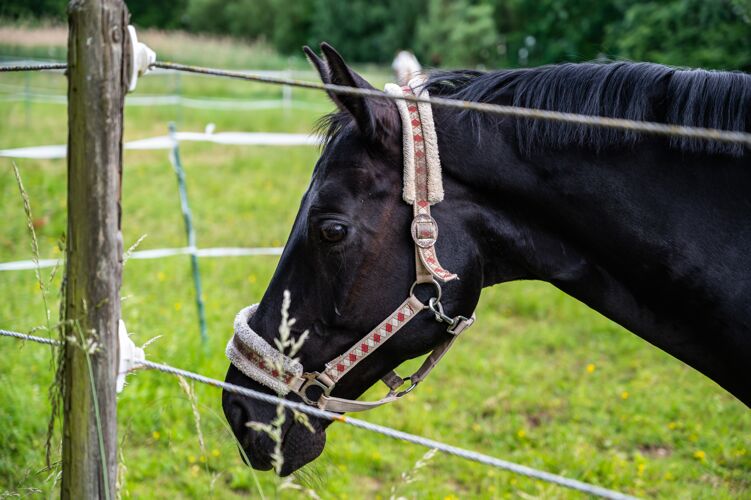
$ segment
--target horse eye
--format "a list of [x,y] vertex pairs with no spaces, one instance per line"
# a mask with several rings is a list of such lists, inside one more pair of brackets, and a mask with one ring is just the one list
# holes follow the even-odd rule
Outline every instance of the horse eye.
[[347,232],[347,228],[343,224],[339,223],[331,223],[324,225],[321,229],[321,234],[324,240],[333,243],[339,242],[345,237]]

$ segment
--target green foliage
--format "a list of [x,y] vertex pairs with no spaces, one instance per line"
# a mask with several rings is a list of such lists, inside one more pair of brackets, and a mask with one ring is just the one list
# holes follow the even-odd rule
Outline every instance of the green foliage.
[[388,0],[381,2],[373,2],[369,0],[350,0],[346,1],[316,0],[310,37],[311,44],[316,45],[321,41],[327,41],[338,49],[352,61],[363,62],[386,62],[392,60],[397,51],[409,46],[414,32],[415,22],[425,1],[419,0],[408,2],[397,0]]
[[609,46],[613,48],[614,55],[637,60],[646,60],[673,65],[710,67],[722,69],[751,69],[751,25],[744,11],[751,3],[737,1],[732,4],[728,1],[683,0],[661,1],[634,4],[626,10],[622,22],[611,26],[607,38]]
[[65,14],[65,3],[58,0],[3,0],[0,4],[0,18],[21,19],[26,20],[36,18],[50,18],[63,19]]
[[457,67],[466,66],[489,65],[497,62],[500,39],[493,18],[493,6],[489,4],[472,5],[465,0],[454,1],[440,0],[430,0],[425,23],[420,23],[417,28],[416,39],[417,54],[427,63],[436,66],[440,65]]
[[[364,0],[127,0],[135,25],[224,35],[267,42],[283,55],[299,55],[301,45],[328,41],[354,62],[389,63],[399,49],[412,49],[425,64],[432,66],[475,67],[531,66],[566,61],[584,61],[607,57],[723,69],[751,70],[751,0],[385,0],[377,2]],[[0,16],[12,19],[41,17],[64,18],[64,2],[57,0],[4,0],[0,5]]]
[[181,14],[185,11],[189,0],[171,0],[167,6],[162,2],[150,0],[127,0],[126,3],[131,14],[133,22],[140,27],[156,27],[166,29],[172,29],[181,28],[183,19]]
[[[591,60],[596,58],[601,54],[603,37],[607,26],[619,19],[620,13],[615,1],[587,0],[539,0],[532,2],[525,0],[495,0],[495,18],[498,29],[507,39],[507,54],[506,63],[510,65],[536,65],[554,62]],[[520,53],[526,51],[526,58]]]

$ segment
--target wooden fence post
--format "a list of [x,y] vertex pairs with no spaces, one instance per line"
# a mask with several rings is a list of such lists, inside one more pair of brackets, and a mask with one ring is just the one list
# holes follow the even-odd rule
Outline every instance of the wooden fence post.
[[117,459],[116,379],[118,366],[118,321],[120,317],[120,293],[122,262],[122,240],[120,230],[120,199],[122,164],[123,109],[130,63],[130,44],[127,31],[129,15],[123,0],[73,0],[69,3],[68,76],[68,216],[66,279],[63,313],[66,342],[65,351],[63,449],[61,499],[115,499]]

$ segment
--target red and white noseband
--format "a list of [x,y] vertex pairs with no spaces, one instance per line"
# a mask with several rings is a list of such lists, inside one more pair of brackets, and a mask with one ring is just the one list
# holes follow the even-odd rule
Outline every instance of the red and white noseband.
[[[440,265],[435,248],[438,235],[437,222],[431,217],[430,206],[443,200],[442,174],[436,133],[430,104],[395,100],[402,121],[404,166],[403,201],[413,206],[413,221],[411,225],[411,234],[415,247],[415,263],[416,277],[407,299],[383,321],[345,352],[328,362],[322,372],[305,372],[302,365],[274,348],[248,326],[248,321],[257,309],[257,304],[241,310],[235,320],[235,333],[227,345],[226,354],[233,365],[250,378],[282,395],[292,392],[300,396],[306,403],[328,410],[338,412],[364,411],[397,400],[409,392],[426,377],[451,346],[458,336],[475,322],[475,315],[450,317],[444,314],[441,304],[441,283],[458,278]],[[377,401],[365,402],[334,397],[330,395],[337,383],[353,368],[401,330],[409,322],[424,310],[429,310],[439,322],[446,323],[451,337],[433,350],[416,372],[403,379],[392,370],[382,380],[389,388],[388,395]],[[416,78],[404,87],[388,83],[384,91],[395,96],[415,96],[415,89],[424,83],[422,78]],[[426,305],[414,295],[415,288],[423,283],[434,286],[435,294]],[[319,397],[312,399],[308,392],[314,386]],[[428,97],[428,91],[423,88],[420,92],[421,97]],[[409,386],[401,391],[407,381]]]

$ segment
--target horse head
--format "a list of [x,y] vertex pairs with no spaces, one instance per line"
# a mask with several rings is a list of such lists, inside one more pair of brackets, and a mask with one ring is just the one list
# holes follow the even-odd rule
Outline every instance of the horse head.
[[[446,200],[433,208],[441,233],[434,250],[449,270],[461,277],[439,285],[431,279],[417,280],[414,211],[403,199],[404,169],[403,136],[401,114],[394,101],[360,96],[329,93],[339,112],[329,117],[327,139],[276,270],[261,301],[252,314],[240,319],[240,323],[272,346],[280,324],[284,291],[289,291],[292,299],[289,314],[296,320],[291,333],[296,339],[307,330],[308,337],[296,355],[305,372],[323,374],[337,370],[330,362],[344,355],[357,356],[368,353],[347,369],[326,397],[354,400],[382,378],[388,377],[393,400],[401,381],[390,374],[401,363],[448,344],[452,337],[449,314],[470,316],[478,300],[482,284],[476,248],[465,233],[474,213],[468,209],[462,187],[449,176],[442,177]],[[276,407],[226,392],[222,395],[224,412],[252,467],[270,470],[275,444],[267,434],[246,425],[250,422],[270,423],[276,416]],[[281,428],[283,464],[279,472],[285,476],[313,460],[323,451],[328,420],[309,418],[313,433],[288,413]],[[305,51],[324,83],[370,90],[372,86],[348,66],[332,47],[322,44],[323,59],[306,47]],[[232,364],[225,378],[228,382],[261,391],[274,392],[252,378]],[[287,399],[315,404],[326,387],[317,381],[313,386],[286,393]],[[404,316],[398,308],[410,296],[415,315],[402,325],[396,325]],[[445,322],[433,311],[426,310],[430,300],[440,291]],[[390,319],[400,332],[382,340],[376,329],[380,324],[391,333]],[[333,411],[347,411],[348,405],[332,405]],[[370,349],[376,338],[380,348]],[[365,338],[372,331],[376,337]]]

